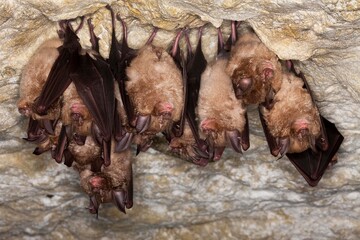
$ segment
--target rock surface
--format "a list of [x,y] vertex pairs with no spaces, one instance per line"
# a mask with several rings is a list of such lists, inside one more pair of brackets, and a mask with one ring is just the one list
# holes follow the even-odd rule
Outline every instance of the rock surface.
[[[356,1],[311,0],[269,1],[262,0],[178,1],[157,0],[103,1],[10,0],[0,4],[0,177],[0,238],[59,239],[97,238],[110,239],[259,239],[267,238],[280,239],[358,239],[360,235],[360,166],[359,162],[360,148],[360,97],[360,3]],[[318,187],[310,188],[286,158],[278,161],[269,154],[256,112],[251,112],[251,148],[241,156],[227,150],[222,161],[201,168],[183,161],[167,153],[165,145],[159,144],[134,159],[135,191],[134,207],[125,216],[110,205],[102,206],[98,220],[87,212],[88,199],[79,187],[77,172],[57,164],[46,153],[38,157],[32,154],[33,146],[23,141],[27,122],[17,113],[16,106],[21,69],[38,46],[45,40],[56,35],[56,21],[86,14],[92,15],[95,31],[101,39],[101,51],[104,56],[108,54],[109,32],[111,23],[109,12],[103,7],[107,4],[112,4],[115,11],[125,18],[129,26],[129,40],[132,47],[139,48],[146,40],[154,25],[162,29],[155,40],[155,44],[167,46],[175,34],[176,29],[185,26],[196,27],[208,22],[212,23],[206,28],[203,44],[208,59],[214,56],[216,49],[216,30],[213,26],[228,25],[223,19],[248,21],[265,44],[283,59],[301,60],[299,67],[307,77],[321,111],[324,116],[335,123],[345,138],[338,156],[339,162],[326,172]],[[83,46],[89,46],[86,28],[79,33]],[[117,31],[120,39],[121,27]]]

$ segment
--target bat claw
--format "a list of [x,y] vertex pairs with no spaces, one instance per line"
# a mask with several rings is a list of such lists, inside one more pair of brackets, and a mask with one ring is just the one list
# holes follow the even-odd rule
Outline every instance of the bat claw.
[[124,190],[114,190],[113,189],[112,194],[113,201],[118,209],[125,214],[126,214],[125,207],[127,195]]
[[141,115],[137,117],[136,122],[136,127],[135,125],[136,130],[139,134],[143,133],[149,128],[151,120],[151,116],[149,115],[145,116],[141,116]]

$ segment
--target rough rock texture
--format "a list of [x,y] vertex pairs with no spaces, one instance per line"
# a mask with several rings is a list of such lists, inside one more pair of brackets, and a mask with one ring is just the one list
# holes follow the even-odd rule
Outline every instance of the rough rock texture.
[[[263,0],[175,1],[158,0],[108,1],[9,0],[0,4],[0,213],[0,238],[59,239],[96,238],[113,239],[261,239],[265,238],[286,239],[358,239],[360,235],[360,166],[359,162],[360,148],[360,97],[360,1],[311,0],[267,1]],[[110,22],[109,12],[103,7],[109,3],[125,18],[130,30],[129,39],[131,47],[139,48],[145,41],[153,25],[164,29],[155,40],[155,44],[167,45],[175,33],[175,28],[186,26],[197,27],[207,22],[211,23],[205,31],[203,45],[208,58],[214,57],[216,49],[216,30],[211,24],[217,27],[223,23],[223,19],[245,20],[249,22],[266,45],[283,59],[295,59],[303,61],[297,66],[304,71],[313,90],[322,114],[337,125],[346,138],[339,152],[339,162],[327,172],[316,188],[310,188],[286,159],[277,161],[269,153],[255,112],[250,113],[251,131],[251,148],[241,156],[229,151],[225,152],[223,160],[203,168],[192,165],[168,154],[161,143],[134,159],[135,189],[134,207],[124,216],[114,206],[106,205],[100,209],[98,220],[85,209],[88,203],[87,197],[80,189],[76,172],[52,161],[47,154],[37,157],[31,154],[34,147],[20,139],[25,136],[26,122],[17,112],[15,105],[18,97],[19,76],[22,68],[36,48],[45,40],[56,35],[56,20],[92,13],[96,32],[101,38],[101,51],[106,57],[108,50]],[[87,32],[85,28],[79,33],[84,47],[89,45]],[[119,38],[121,30],[118,26]]]

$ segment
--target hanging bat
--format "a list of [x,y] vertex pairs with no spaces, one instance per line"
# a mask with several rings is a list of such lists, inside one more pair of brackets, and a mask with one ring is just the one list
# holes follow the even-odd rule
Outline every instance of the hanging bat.
[[[35,101],[40,94],[43,87],[44,86],[50,72],[51,68],[58,57],[59,53],[58,49],[62,44],[62,40],[59,38],[54,38],[45,41],[35,52],[33,56],[29,60],[22,72],[20,83],[20,98],[17,104],[18,105],[18,109],[21,114],[34,119],[42,119],[33,110],[33,106]],[[54,108],[51,119],[55,119],[59,114],[58,108]]]
[[[185,99],[183,115],[182,119],[184,119],[179,127],[182,128],[182,134],[178,131],[176,135],[169,140],[171,149],[179,154],[184,158],[198,165],[205,166],[210,161],[214,159],[215,150],[209,142],[201,138],[199,134],[197,115],[196,110],[198,106],[198,102],[201,76],[205,69],[207,64],[207,62],[202,51],[201,43],[202,27],[199,30],[199,38],[195,52],[193,51],[186,31],[185,35],[188,53],[186,62],[182,65]],[[182,62],[178,60],[177,62]]]
[[[115,102],[114,123],[113,134],[116,141],[115,150],[117,153],[128,149],[133,140],[135,130],[135,126],[133,125],[134,119],[134,108],[128,94],[126,93],[125,83],[127,79],[126,70],[132,60],[136,55],[136,51],[128,46],[127,41],[127,30],[125,22],[117,14],[117,19],[121,22],[123,31],[121,43],[117,41],[115,29],[115,15],[111,7],[107,4],[107,8],[111,12],[112,26],[112,37],[109,57],[107,61],[114,76],[115,80],[115,96],[116,100]],[[149,121],[138,119],[138,129],[140,129],[147,125]]]
[[[139,51],[137,56],[132,61],[130,65],[126,70],[128,79],[126,82],[126,92],[128,93],[135,111],[136,129],[138,134],[153,136],[158,133],[170,131],[174,122],[179,122],[184,105],[183,82],[182,75],[180,70],[177,66],[172,57],[162,48],[151,45],[151,41],[147,41],[149,42]],[[144,122],[147,124],[142,124]]]
[[260,117],[268,143],[271,152],[274,156],[286,154],[289,159],[303,176],[310,186],[316,186],[330,162],[331,162],[339,148],[344,137],[339,133],[334,124],[333,124],[321,116],[313,98],[309,87],[303,74],[297,74],[293,66],[290,72],[283,70],[283,78],[281,88],[275,95],[272,106],[268,107],[262,105],[259,109]]
[[[103,165],[100,169],[94,169],[94,165],[83,165],[76,163],[75,168],[79,171],[80,177],[80,184],[86,193],[89,195],[90,201],[89,212],[97,215],[100,204],[112,202],[121,212],[126,213],[126,208],[129,209],[133,206],[133,181],[132,176],[131,153],[129,149],[119,153],[112,153],[111,158],[111,165],[107,167]],[[92,163],[96,164],[96,160]],[[114,141],[112,145],[115,145]]]
[[246,151],[249,147],[249,133],[246,115],[246,109],[242,100],[236,98],[230,77],[225,73],[229,53],[224,48],[231,49],[232,43],[236,41],[236,33],[235,22],[232,22],[232,31],[228,43],[230,46],[225,46],[222,34],[220,28],[218,30],[218,56],[212,63],[208,64],[206,69],[202,75],[199,96],[197,112],[198,112],[201,133],[207,137],[214,146],[214,160],[219,160],[223,151],[229,143],[236,152],[241,152],[241,148]]
[[[104,165],[110,165],[110,153],[111,137],[113,125],[115,104],[115,100],[113,88],[114,80],[108,64],[102,58],[98,52],[98,40],[93,32],[92,23],[88,20],[92,45],[92,50],[87,51],[82,49],[77,37],[71,26],[69,21],[64,21],[64,43],[59,50],[59,55],[51,69],[47,80],[35,104],[37,113],[40,114],[46,114],[48,110],[60,97],[68,87],[70,83],[74,83],[77,92],[93,118],[92,127],[91,131],[94,138],[102,147],[103,151]],[[58,149],[56,150],[58,162],[68,142],[67,136],[61,135],[64,136],[58,144]],[[62,132],[66,132],[66,127],[64,124]]]
[[230,58],[226,70],[232,81],[236,97],[242,99],[246,105],[251,104],[259,104],[265,102],[271,102],[272,95],[280,89],[281,81],[281,66],[276,55],[265,46],[251,29],[245,28],[233,48],[232,47]]

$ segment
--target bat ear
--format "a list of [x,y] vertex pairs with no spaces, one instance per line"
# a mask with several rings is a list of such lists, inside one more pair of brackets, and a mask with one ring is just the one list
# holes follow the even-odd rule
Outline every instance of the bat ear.
[[264,69],[262,73],[265,80],[267,81],[271,80],[274,76],[274,69],[269,67],[268,67]]
[[275,70],[274,72],[275,67],[271,61],[269,60],[265,60],[267,61],[263,61],[259,67],[261,69],[259,69],[263,80],[268,81],[272,80],[273,76],[274,78]]

